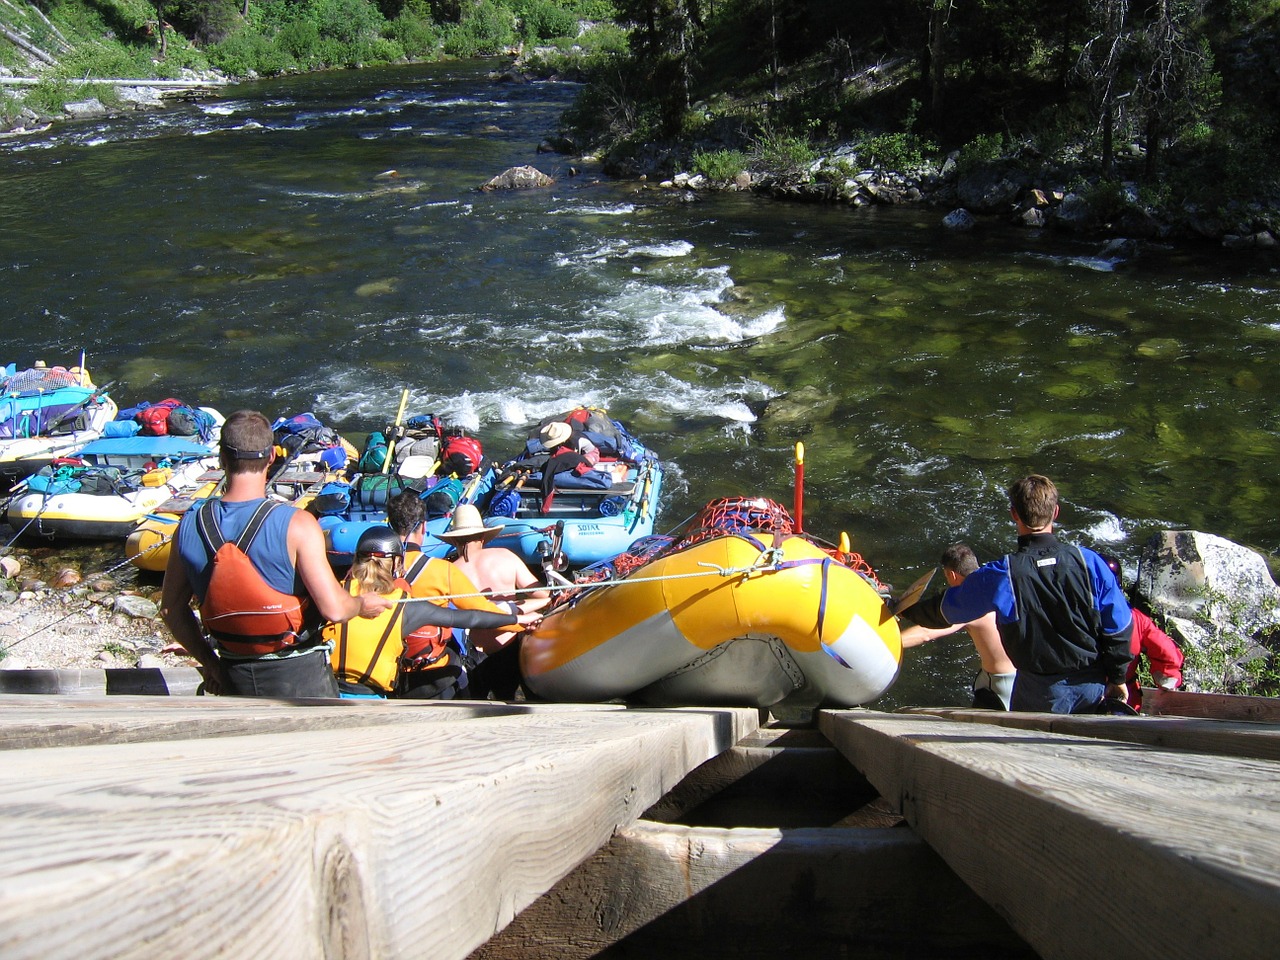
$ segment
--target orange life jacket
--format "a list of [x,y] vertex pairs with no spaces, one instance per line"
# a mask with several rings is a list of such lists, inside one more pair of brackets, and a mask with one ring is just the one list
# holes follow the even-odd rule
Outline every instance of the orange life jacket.
[[279,652],[297,643],[304,619],[306,601],[292,594],[278,591],[269,585],[249,558],[248,552],[271,510],[285,504],[267,500],[257,508],[240,536],[233,543],[225,539],[213,514],[213,502],[205,504],[197,513],[197,529],[212,557],[212,572],[200,609],[202,621],[212,637],[230,654],[241,656],[258,656]]

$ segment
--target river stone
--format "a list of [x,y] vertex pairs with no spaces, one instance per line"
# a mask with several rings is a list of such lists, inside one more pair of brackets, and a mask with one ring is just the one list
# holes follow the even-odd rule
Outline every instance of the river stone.
[[124,594],[117,597],[113,605],[114,612],[126,614],[128,616],[139,619],[154,619],[158,613],[158,608],[156,604],[146,598]]
[[1280,622],[1280,589],[1273,580],[1266,559],[1259,553],[1218,536],[1202,532],[1165,530],[1152,536],[1145,545],[1139,564],[1136,588],[1138,595],[1155,612],[1162,615],[1197,621],[1228,630],[1238,628],[1249,634],[1275,628]]
[[535,167],[527,165],[518,167],[513,167],[494,177],[481,186],[481,190],[488,191],[497,190],[524,189],[550,186],[554,184],[554,179],[544,174]]
[[85,100],[65,104],[63,110],[70,116],[76,118],[87,118],[105,115],[107,111],[103,104],[96,97]]
[[978,163],[959,177],[956,186],[957,196],[964,207],[974,211],[991,213],[1008,211],[1029,183],[1029,177],[1026,171],[1014,166],[998,162]]
[[54,575],[51,581],[51,585],[55,588],[64,589],[74,586],[80,582],[82,578],[80,572],[74,568],[70,567],[65,567],[58,570]]
[[0,558],[0,578],[9,579],[15,579],[21,570],[21,562],[15,557],[7,555]]
[[963,208],[958,208],[945,216],[943,219],[943,225],[949,229],[959,231],[965,231],[973,229],[976,225],[976,221],[969,211]]

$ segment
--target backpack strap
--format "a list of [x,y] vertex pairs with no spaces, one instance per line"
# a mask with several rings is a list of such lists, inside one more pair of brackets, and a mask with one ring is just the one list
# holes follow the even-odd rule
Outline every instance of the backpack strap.
[[[197,511],[197,529],[211,555],[216,554],[219,548],[228,542],[221,530],[213,511],[214,501],[210,499]],[[279,501],[265,500],[255,510],[248,523],[235,542],[235,546],[247,555],[250,547],[265,523],[267,517],[274,508],[283,505]]]
[[[389,638],[396,629],[404,607],[404,603],[397,603],[385,629],[370,659],[365,671],[356,682],[365,686],[371,678],[373,670]],[[408,595],[401,589],[399,599],[403,600]],[[344,621],[343,629],[345,641],[346,624]]]
[[425,568],[430,558],[425,553],[420,551],[418,557],[409,569],[404,573],[403,579],[412,585],[416,578]]

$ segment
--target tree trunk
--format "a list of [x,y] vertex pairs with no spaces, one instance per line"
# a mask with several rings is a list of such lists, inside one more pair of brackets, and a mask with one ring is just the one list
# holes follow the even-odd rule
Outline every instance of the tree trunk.
[[944,104],[945,82],[945,39],[950,10],[950,2],[935,3],[929,31],[929,50],[930,70],[929,74],[930,96],[930,108],[935,124],[940,120]]
[[1160,153],[1161,139],[1163,135],[1161,122],[1159,116],[1153,113],[1148,116],[1146,132],[1146,154],[1144,170],[1144,178],[1148,180],[1154,179],[1157,173]]
[[1114,151],[1113,143],[1114,127],[1114,107],[1112,101],[1108,98],[1104,105],[1102,123],[1101,175],[1104,180],[1112,180],[1113,173]]

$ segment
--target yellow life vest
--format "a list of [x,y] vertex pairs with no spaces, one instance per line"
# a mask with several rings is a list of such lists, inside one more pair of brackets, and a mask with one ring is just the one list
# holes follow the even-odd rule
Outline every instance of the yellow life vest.
[[[322,632],[324,637],[335,645],[331,665],[338,679],[372,687],[385,693],[394,690],[399,659],[404,647],[400,624],[404,603],[396,602],[391,608],[372,618],[356,617],[342,623],[327,623]],[[383,594],[394,600],[401,601],[409,595],[407,590],[399,588],[391,594]],[[352,579],[345,584],[353,596],[359,596],[359,580]]]

